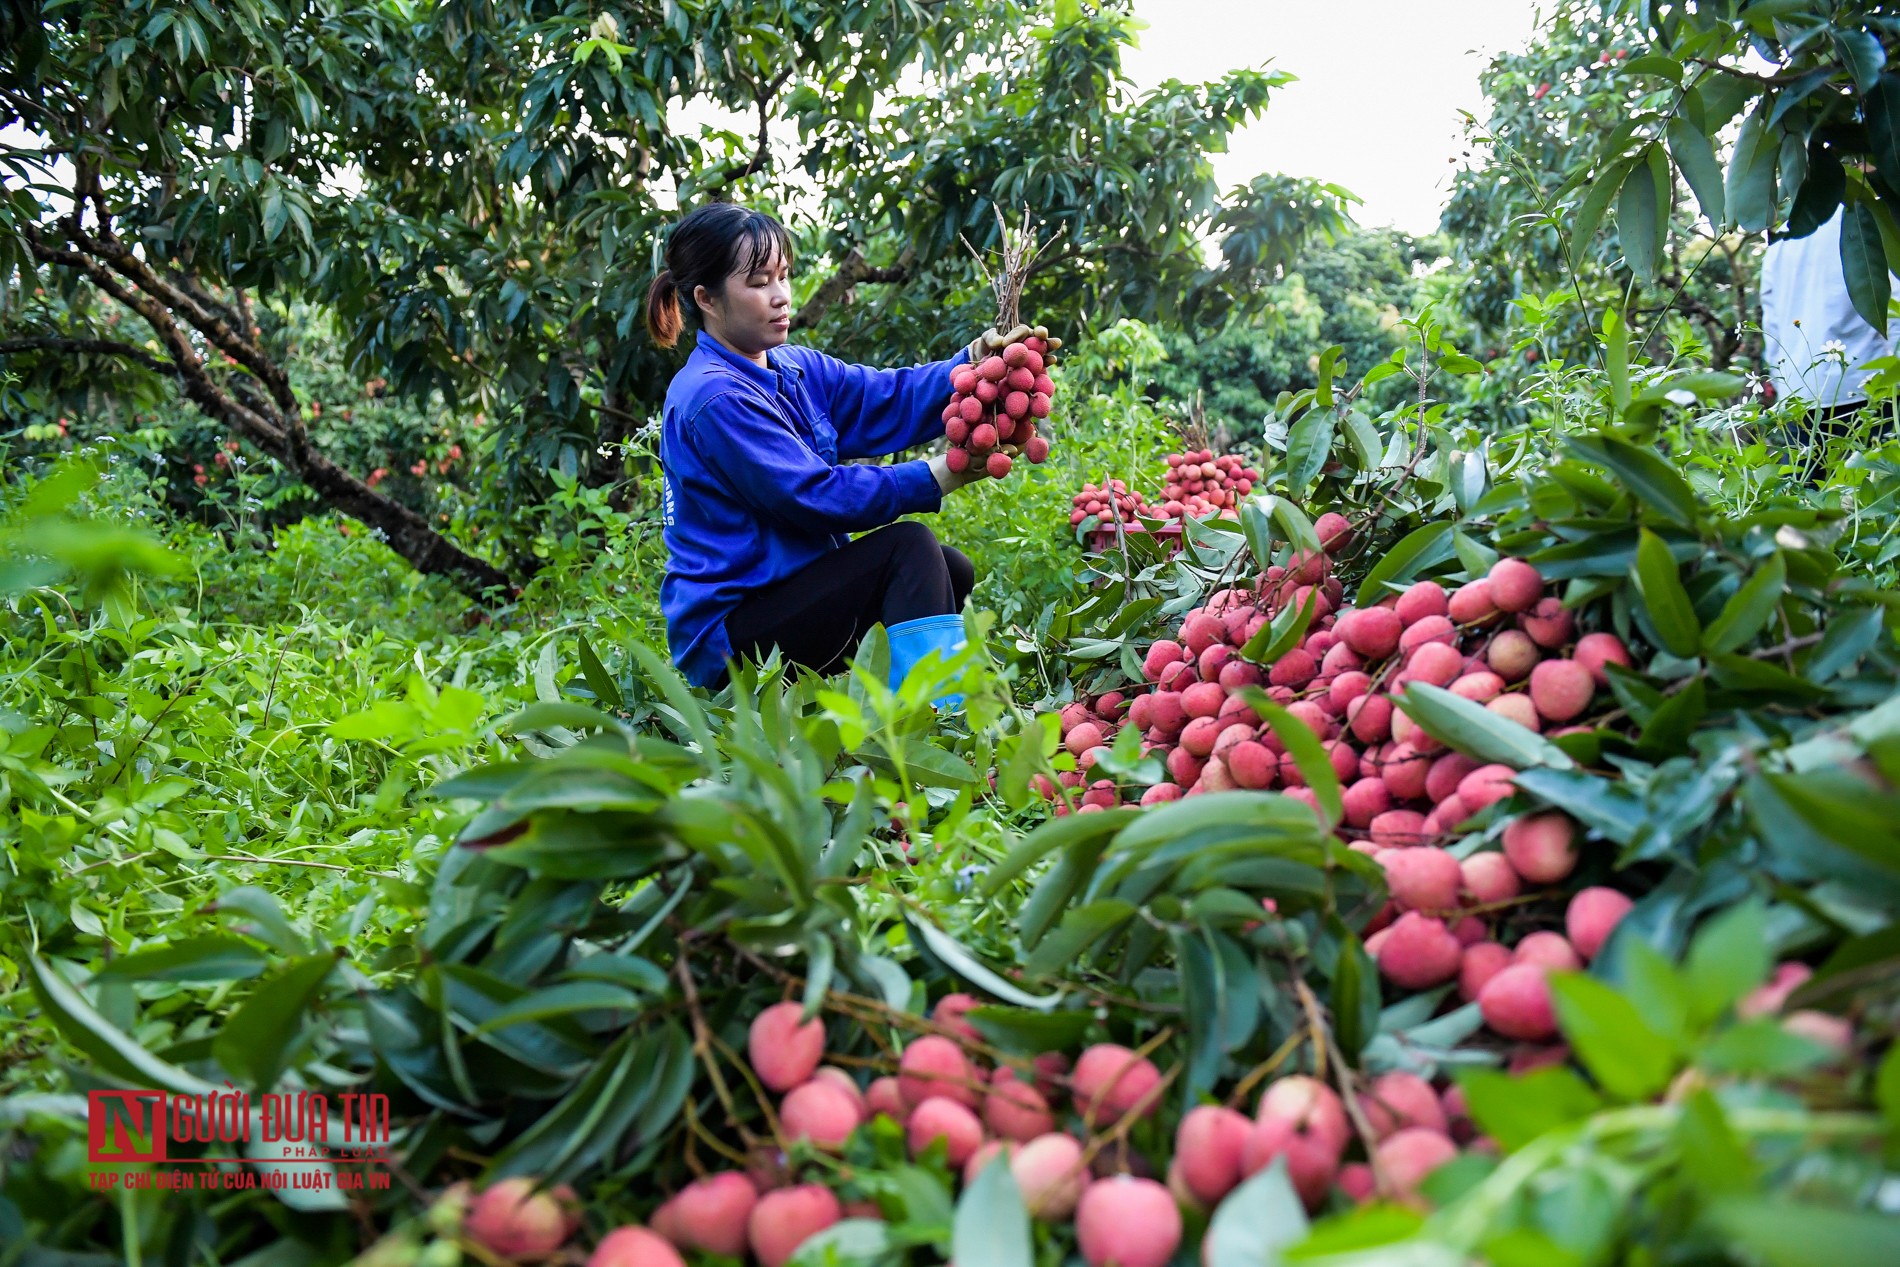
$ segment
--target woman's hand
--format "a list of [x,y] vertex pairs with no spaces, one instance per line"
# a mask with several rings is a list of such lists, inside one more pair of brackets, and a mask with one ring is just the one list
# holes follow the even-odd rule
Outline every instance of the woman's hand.
[[988,477],[982,462],[973,462],[962,473],[954,472],[949,468],[946,454],[938,454],[929,458],[927,464],[942,494],[946,495]]
[[1052,349],[1061,347],[1061,340],[1049,337],[1046,326],[1030,326],[1026,324],[1020,324],[1006,333],[991,328],[973,340],[968,349],[972,362],[979,361],[985,357],[999,352],[1009,345],[1020,342],[1032,335],[1046,339]]

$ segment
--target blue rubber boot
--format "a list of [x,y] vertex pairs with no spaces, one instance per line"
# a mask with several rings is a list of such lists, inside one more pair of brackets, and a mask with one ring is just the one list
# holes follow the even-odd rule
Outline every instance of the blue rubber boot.
[[[932,651],[939,651],[946,660],[962,649],[967,643],[961,616],[956,613],[904,621],[887,628],[890,662],[889,686],[894,690],[899,689],[914,666]],[[937,708],[952,710],[961,707],[962,695],[951,695],[932,701]]]

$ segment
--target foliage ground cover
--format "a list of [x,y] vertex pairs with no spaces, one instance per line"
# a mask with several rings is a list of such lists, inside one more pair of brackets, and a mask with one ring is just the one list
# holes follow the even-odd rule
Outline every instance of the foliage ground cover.
[[[1054,1264],[1893,1262],[1900,1116],[1900,766],[1892,414],[1900,364],[1875,365],[1871,408],[1822,445],[1800,406],[1755,392],[1745,302],[1759,230],[1845,196],[1883,239],[1890,29],[1858,6],[1563,7],[1537,46],[1495,64],[1475,136],[1498,156],[1462,176],[1440,241],[1347,231],[1340,192],[1267,177],[1220,203],[1205,152],[1285,82],[1267,71],[1133,97],[1114,73],[1135,26],[1122,6],[979,6],[954,25],[883,10],[765,24],[748,4],[671,5],[651,24],[571,5],[316,12],[288,45],[261,9],[83,6],[7,55],[4,100],[43,133],[98,141],[101,217],[60,224],[42,191],[12,186],[0,610],[0,1263],[489,1263]],[[968,651],[889,690],[877,635],[838,679],[752,665],[716,696],[687,690],[661,653],[648,408],[665,366],[618,331],[617,268],[646,249],[658,204],[614,179],[660,165],[697,190],[769,177],[771,148],[734,135],[699,156],[653,106],[671,86],[798,118],[806,170],[841,182],[805,328],[845,350],[923,350],[937,315],[985,304],[955,235],[1026,199],[1073,245],[1024,302],[1065,337],[1049,459],[963,494],[937,526],[979,564]],[[216,1191],[147,1187],[151,1166],[89,1161],[88,1091],[129,1086],[214,1106],[289,1091],[331,1130],[356,1093],[389,1097],[392,1181]],[[1175,454],[1205,448],[1258,475],[1229,513],[1186,518],[1179,548],[1072,513],[1086,485],[1162,490]],[[301,443],[521,585],[473,603],[377,517],[296,468]],[[51,230],[200,331],[131,343],[98,273],[38,253]],[[218,77],[263,43],[279,57],[228,138]],[[156,139],[195,201],[182,210],[126,175],[127,156]],[[219,415],[264,393],[288,448]],[[361,161],[364,198],[310,201],[330,166]],[[171,271],[140,273],[105,234],[137,226]],[[472,160],[451,172],[412,159],[451,134]],[[290,1179],[281,1149],[216,1171]],[[365,123],[352,138],[324,130],[322,91]],[[1775,77],[1735,72],[1742,41],[1787,64]],[[175,365],[202,341],[215,398]],[[383,80],[361,58],[380,46],[416,73]],[[106,88],[104,115],[68,109],[77,84]],[[373,274],[321,266],[375,241]],[[30,114],[13,99],[34,75],[55,86]],[[610,147],[576,120],[632,120]],[[916,97],[897,84],[914,59],[936,76]],[[520,54],[528,87],[478,65]],[[1716,202],[1701,146],[1736,189]],[[1091,102],[1067,137],[1048,110]]]

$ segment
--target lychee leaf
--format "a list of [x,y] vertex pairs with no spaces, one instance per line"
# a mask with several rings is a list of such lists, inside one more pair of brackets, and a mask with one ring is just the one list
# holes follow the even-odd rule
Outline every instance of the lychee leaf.
[[1587,1070],[1606,1091],[1624,1101],[1646,1101],[1665,1089],[1679,1067],[1674,1046],[1650,1028],[1632,1002],[1611,987],[1581,973],[1553,973],[1549,983],[1552,1003],[1563,1034]]
[[1551,1067],[1516,1076],[1489,1069],[1462,1070],[1455,1075],[1458,1085],[1464,1090],[1471,1120],[1487,1135],[1496,1140],[1506,1152],[1513,1152],[1548,1132],[1591,1116],[1605,1107],[1602,1098],[1568,1067]]
[[1449,520],[1439,520],[1415,530],[1393,545],[1366,574],[1357,592],[1356,605],[1362,607],[1374,605],[1387,594],[1386,585],[1408,582],[1416,573],[1453,553],[1449,537],[1454,525]]
[[1285,606],[1240,649],[1239,654],[1242,659],[1256,664],[1271,665],[1299,643],[1311,621],[1317,608],[1321,590],[1316,586],[1310,590],[1305,604]]
[[1699,653],[1702,629],[1681,578],[1679,567],[1667,544],[1647,528],[1641,530],[1632,574],[1650,624],[1666,650],[1679,657],[1694,657]]
[[998,1154],[965,1190],[957,1203],[952,1230],[952,1256],[956,1261],[994,1267],[1034,1267],[1035,1255],[1029,1215],[1005,1154]]
[[1284,1154],[1228,1194],[1212,1216],[1203,1246],[1204,1259],[1209,1267],[1267,1267],[1281,1261],[1280,1251],[1305,1239],[1309,1226],[1304,1206],[1290,1183]]
[[1564,770],[1575,768],[1575,762],[1553,743],[1520,724],[1487,710],[1484,706],[1439,687],[1415,681],[1405,687],[1403,709],[1410,718],[1433,737],[1467,755],[1483,761],[1501,763],[1519,771],[1541,766]]

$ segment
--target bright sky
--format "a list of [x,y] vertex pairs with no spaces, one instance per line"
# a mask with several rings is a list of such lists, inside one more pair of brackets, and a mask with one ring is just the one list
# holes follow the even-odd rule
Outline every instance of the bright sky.
[[1232,69],[1267,63],[1300,77],[1274,95],[1263,119],[1237,134],[1229,152],[1213,157],[1224,190],[1265,171],[1320,178],[1343,185],[1364,200],[1354,216],[1360,223],[1422,233],[1436,228],[1461,138],[1460,108],[1483,115],[1477,76],[1492,52],[1524,46],[1533,31],[1534,6],[1526,0],[1453,0],[1449,3],[1388,0],[1136,0],[1136,14],[1151,25],[1123,67],[1138,88],[1148,89],[1170,78],[1191,82],[1210,80]]

